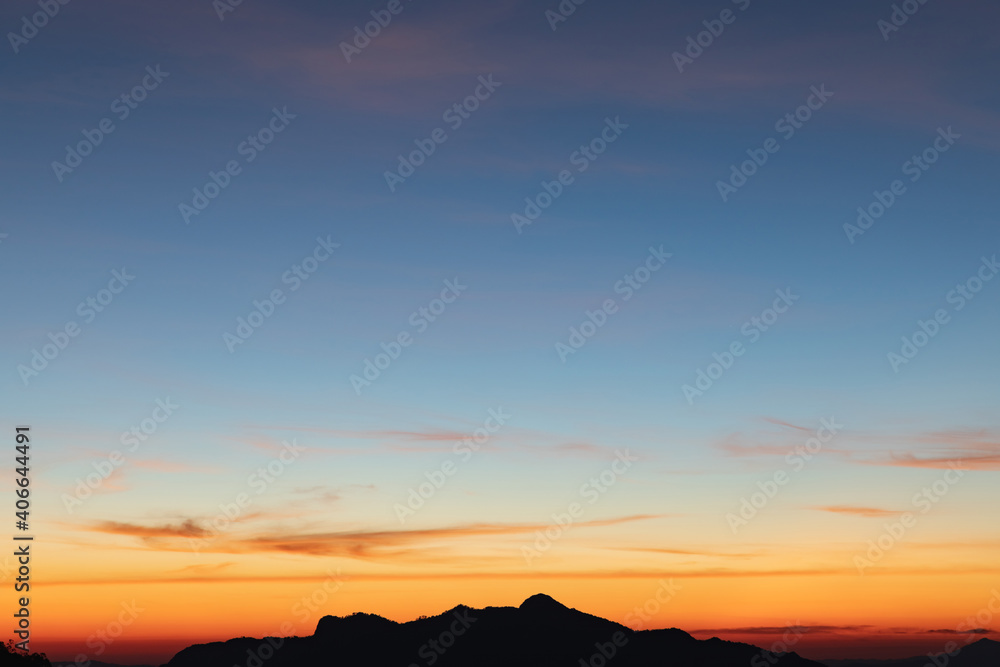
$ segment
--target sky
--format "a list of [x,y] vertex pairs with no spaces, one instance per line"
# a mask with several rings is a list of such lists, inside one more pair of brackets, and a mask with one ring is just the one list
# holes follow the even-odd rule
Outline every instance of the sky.
[[[516,605],[535,592],[635,628],[669,627],[768,646],[798,626],[794,649],[809,658],[905,656],[996,635],[1000,607],[996,475],[1000,468],[997,193],[1000,110],[996,4],[929,2],[899,14],[891,2],[583,2],[399,2],[229,1],[52,3],[15,0],[0,7],[3,132],[0,227],[2,428],[13,448],[16,426],[31,427],[32,647],[60,660],[162,662],[191,642],[313,631],[321,615],[364,611],[403,621],[456,606]],[[17,565],[7,556],[0,573],[10,586]]]

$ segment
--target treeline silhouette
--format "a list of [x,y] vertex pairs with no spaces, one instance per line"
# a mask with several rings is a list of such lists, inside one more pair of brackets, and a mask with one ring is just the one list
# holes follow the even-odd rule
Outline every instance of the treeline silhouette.
[[44,653],[29,653],[15,648],[14,640],[8,640],[5,645],[0,646],[0,667],[51,667],[51,663]]

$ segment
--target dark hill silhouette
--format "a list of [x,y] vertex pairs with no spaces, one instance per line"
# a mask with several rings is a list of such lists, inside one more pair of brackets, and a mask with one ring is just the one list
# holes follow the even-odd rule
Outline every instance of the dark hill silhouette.
[[[954,656],[945,656],[937,658],[937,664],[943,667],[975,667],[1000,666],[1000,642],[984,638],[963,647],[959,641],[959,653]],[[825,661],[826,667],[923,667],[936,664],[925,654],[924,656],[893,660],[870,660],[858,659]]]
[[29,653],[16,649],[13,640],[8,640],[6,644],[0,644],[0,667],[51,667],[50,663],[44,653]]
[[824,667],[819,663],[803,659],[794,653],[775,656],[755,646],[716,639],[700,641],[678,629],[634,631],[622,625],[569,608],[544,595],[534,595],[517,607],[488,607],[483,610],[460,606],[442,614],[400,624],[374,615],[356,614],[345,617],[323,616],[313,636],[267,640],[245,638],[188,647],[169,660],[168,667],[213,667],[243,665],[250,667],[413,667],[578,667],[582,665],[620,667]]

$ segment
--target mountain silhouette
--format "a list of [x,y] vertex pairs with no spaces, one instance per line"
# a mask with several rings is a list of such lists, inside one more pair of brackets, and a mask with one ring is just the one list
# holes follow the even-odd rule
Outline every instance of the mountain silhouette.
[[191,646],[174,655],[166,667],[214,667],[240,665],[247,667],[302,667],[307,666],[358,667],[604,667],[824,667],[821,663],[806,660],[794,653],[775,655],[754,646],[714,638],[702,641],[678,629],[634,631],[623,625],[567,607],[545,595],[534,595],[517,607],[491,607],[475,609],[462,605],[440,615],[399,623],[375,615],[359,613],[344,617],[326,616],[320,619],[313,636],[257,639],[243,638]]
[[957,655],[938,655],[936,660],[927,655],[916,657],[892,660],[871,660],[857,659],[824,661],[827,667],[924,667],[928,665],[942,667],[983,667],[1000,665],[1000,642],[984,638],[963,647],[960,643]]

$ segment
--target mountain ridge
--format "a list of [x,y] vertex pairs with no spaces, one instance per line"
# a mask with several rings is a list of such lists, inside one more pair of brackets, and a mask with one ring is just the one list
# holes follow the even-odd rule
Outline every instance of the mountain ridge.
[[980,667],[1000,665],[1000,642],[987,638],[983,638],[963,646],[957,646],[947,655],[940,653],[936,654],[910,657],[897,659],[842,659],[821,661],[828,667]]
[[935,660],[927,656],[885,660],[858,659],[813,661],[792,652],[777,654],[756,646],[714,637],[701,641],[678,627],[635,631],[624,625],[571,608],[544,594],[535,594],[516,606],[475,608],[460,604],[440,614],[400,623],[375,614],[359,612],[345,616],[321,616],[312,635],[300,637],[241,638],[190,646],[177,653],[164,667],[287,667],[307,665],[386,667],[607,667],[913,667],[997,667],[1000,663],[1000,643],[985,638]]
[[524,667],[645,667],[654,665],[736,667],[825,667],[822,663],[807,660],[794,653],[772,654],[756,646],[714,638],[702,641],[677,628],[635,631],[623,625],[566,606],[542,593],[527,598],[517,607],[488,607],[477,609],[462,604],[440,614],[400,623],[372,614],[357,613],[342,617],[329,615],[321,617],[312,636],[256,639],[243,638],[190,646],[177,653],[164,667],[213,667],[233,665],[248,667],[287,667],[307,665],[386,667],[508,667],[515,664]]

